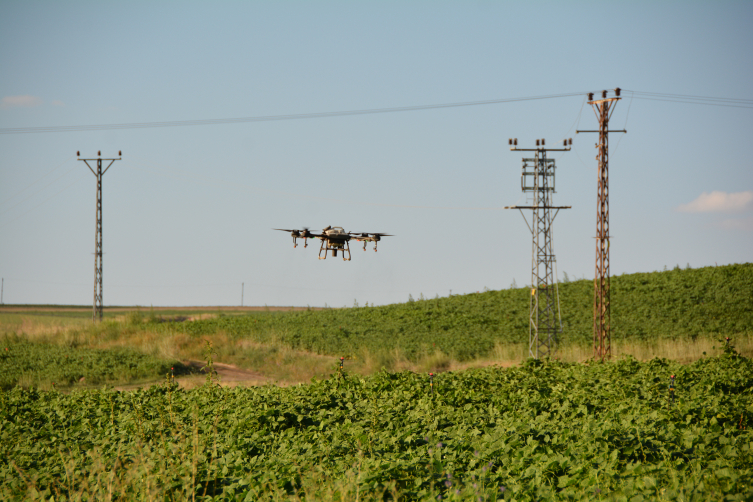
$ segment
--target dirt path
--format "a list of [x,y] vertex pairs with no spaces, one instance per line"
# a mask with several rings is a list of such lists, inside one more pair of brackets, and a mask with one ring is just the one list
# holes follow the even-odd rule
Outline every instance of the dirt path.
[[[261,385],[272,382],[269,378],[258,372],[250,371],[233,365],[221,363],[214,363],[214,367],[216,375],[219,379],[220,385],[233,387],[242,384],[247,386],[252,385]],[[183,363],[200,374],[175,378],[181,387],[192,388],[190,385],[195,384],[198,379],[199,386],[206,381],[206,372],[201,369],[207,364],[202,361],[190,360]]]
[[[258,372],[251,371],[232,365],[221,363],[214,363],[215,373],[221,386],[230,387],[234,387],[239,385],[246,386],[258,386],[273,383],[280,384],[276,382]],[[207,363],[200,361],[192,360],[182,362],[187,366],[193,369],[196,373],[191,375],[179,376],[175,378],[176,383],[181,387],[188,390],[204,385],[207,377],[206,372],[201,370]],[[115,386],[114,389],[120,391],[128,391],[148,387],[152,385],[163,383],[165,379],[161,378],[156,380],[143,382],[136,384],[130,384]]]

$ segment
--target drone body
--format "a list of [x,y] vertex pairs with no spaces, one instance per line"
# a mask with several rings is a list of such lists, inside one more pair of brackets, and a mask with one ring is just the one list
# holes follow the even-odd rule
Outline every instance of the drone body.
[[390,236],[390,234],[380,233],[363,233],[347,232],[341,227],[326,226],[320,234],[311,233],[307,227],[302,230],[278,229],[273,229],[276,230],[290,232],[294,242],[294,247],[297,247],[297,239],[304,238],[304,247],[308,247],[307,239],[312,238],[317,238],[321,240],[321,244],[319,254],[319,259],[327,259],[327,251],[331,251],[333,257],[337,257],[338,251],[342,251],[343,261],[351,261],[351,256],[349,246],[349,240],[354,239],[360,242],[364,242],[364,252],[368,242],[374,242],[374,251],[377,252],[377,245],[383,236]]

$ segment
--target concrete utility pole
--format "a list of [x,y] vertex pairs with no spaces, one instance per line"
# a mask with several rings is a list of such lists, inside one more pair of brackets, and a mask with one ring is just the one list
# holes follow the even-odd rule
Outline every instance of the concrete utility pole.
[[[95,264],[94,287],[93,315],[92,319],[95,323],[98,316],[100,323],[103,317],[102,264],[102,176],[116,160],[121,160],[122,154],[119,150],[119,158],[113,158],[105,159],[101,158],[101,151],[98,151],[98,157],[89,159],[77,159],[85,162],[97,179],[96,225],[95,240]],[[89,163],[89,161],[96,161],[96,172]],[[107,166],[103,171],[102,166],[102,161],[110,161]],[[80,157],[80,152],[77,152],[77,157]]]
[[[552,206],[552,195],[555,191],[555,159],[547,159],[547,151],[569,151],[572,140],[564,140],[563,148],[545,148],[545,139],[536,140],[536,148],[524,149],[517,149],[517,139],[510,139],[511,151],[534,151],[534,158],[523,158],[521,186],[523,192],[531,192],[533,199],[532,205],[524,206],[508,206],[504,209],[519,209],[532,235],[532,259],[531,294],[529,304],[529,355],[534,359],[553,356],[556,349],[558,331],[562,331],[561,316],[559,307],[558,286],[555,267],[556,260],[552,250],[552,239],[551,226],[560,209],[568,209],[572,206]],[[529,225],[522,209],[532,209],[532,221]]]
[[594,93],[589,93],[588,98],[599,122],[599,130],[576,130],[576,133],[599,133],[599,141],[596,145],[598,152],[596,159],[598,163],[598,181],[595,272],[594,285],[593,352],[594,359],[607,360],[611,358],[611,318],[609,236],[608,132],[619,132],[626,133],[626,130],[608,130],[609,120],[620,97],[620,88],[615,88],[614,93],[615,97],[607,98],[608,91],[602,91],[602,99],[594,100]]

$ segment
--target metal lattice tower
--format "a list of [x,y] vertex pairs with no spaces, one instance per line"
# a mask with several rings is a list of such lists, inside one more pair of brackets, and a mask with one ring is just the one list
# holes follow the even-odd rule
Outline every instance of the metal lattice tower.
[[[94,286],[93,315],[92,319],[95,323],[97,320],[102,321],[103,317],[103,275],[102,258],[103,254],[102,247],[102,176],[116,160],[121,160],[122,153],[119,150],[119,158],[101,159],[101,151],[98,151],[98,158],[84,159],[79,158],[80,161],[84,161],[97,179],[96,221],[95,244]],[[96,172],[92,167],[88,161],[96,161]],[[103,161],[111,161],[103,171],[102,167]],[[80,152],[77,152],[77,156],[80,156]]]
[[598,164],[598,180],[595,271],[594,286],[593,343],[593,358],[603,361],[611,358],[611,303],[610,280],[610,266],[609,201],[608,132],[628,132],[624,130],[608,130],[609,120],[620,97],[620,88],[614,90],[615,97],[607,98],[607,91],[602,91],[602,100],[593,100],[593,93],[588,94],[589,102],[593,109],[599,122],[599,129],[590,131],[576,131],[576,133],[587,132],[599,133],[599,141],[596,146],[598,153],[596,157]]
[[[560,209],[568,209],[572,206],[552,206],[552,196],[555,191],[555,160],[547,158],[547,151],[569,151],[568,140],[564,142],[564,148],[545,149],[545,139],[536,140],[536,149],[517,149],[517,139],[510,139],[511,151],[534,151],[534,158],[523,158],[521,181],[522,191],[532,196],[532,204],[524,206],[508,206],[504,209],[519,209],[532,235],[532,255],[531,294],[529,304],[529,355],[534,359],[553,356],[556,350],[557,336],[562,330],[555,256],[552,249],[552,224]],[[530,225],[522,209],[532,210],[532,217]]]

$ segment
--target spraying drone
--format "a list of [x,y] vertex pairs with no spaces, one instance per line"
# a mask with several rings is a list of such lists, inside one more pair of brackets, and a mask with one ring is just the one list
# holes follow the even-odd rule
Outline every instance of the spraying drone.
[[374,242],[374,250],[376,253],[378,243],[382,237],[392,235],[383,233],[367,233],[345,232],[342,227],[335,227],[327,226],[320,234],[312,233],[305,226],[302,230],[280,229],[273,229],[288,232],[293,236],[294,247],[297,247],[297,239],[302,238],[304,241],[304,248],[308,246],[307,239],[312,238],[317,238],[321,240],[321,244],[319,254],[319,259],[326,259],[328,251],[332,251],[332,256],[337,257],[338,251],[342,251],[343,261],[351,261],[351,256],[349,246],[349,241],[353,239],[364,243],[363,249],[365,252],[368,242]]

